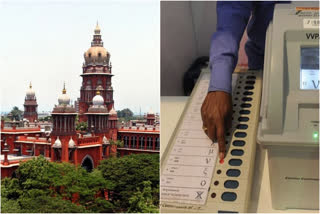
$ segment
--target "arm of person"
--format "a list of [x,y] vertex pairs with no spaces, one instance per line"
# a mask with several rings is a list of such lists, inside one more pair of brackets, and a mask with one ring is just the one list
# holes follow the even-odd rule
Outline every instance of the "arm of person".
[[211,76],[208,93],[202,105],[201,112],[203,123],[203,129],[210,139],[219,143],[219,155],[220,159],[223,159],[225,155],[225,130],[231,126],[232,110],[232,102],[231,95],[232,91],[231,86],[231,80],[233,71],[237,63],[239,44],[250,17],[253,6],[253,2],[217,2],[217,30],[213,35],[211,40],[210,57],[210,64]]

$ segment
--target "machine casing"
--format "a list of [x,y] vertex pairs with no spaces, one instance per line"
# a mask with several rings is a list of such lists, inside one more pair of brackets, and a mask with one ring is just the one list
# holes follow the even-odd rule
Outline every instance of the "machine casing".
[[319,129],[319,85],[317,90],[302,90],[300,84],[301,53],[303,48],[319,48],[319,20],[319,11],[315,7],[319,7],[318,2],[301,2],[289,4],[279,4],[275,6],[273,21],[270,25],[267,32],[263,82],[262,98],[257,141],[267,148],[268,153],[271,190],[273,209],[319,209],[319,138],[314,138],[314,133],[318,133]]

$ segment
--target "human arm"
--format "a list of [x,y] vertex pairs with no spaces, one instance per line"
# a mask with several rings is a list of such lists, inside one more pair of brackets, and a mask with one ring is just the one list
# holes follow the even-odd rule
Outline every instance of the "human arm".
[[223,159],[225,154],[225,130],[231,126],[232,110],[232,102],[231,95],[232,91],[231,86],[231,81],[232,73],[235,68],[238,58],[238,54],[239,44],[251,14],[253,6],[253,2],[217,2],[217,30],[212,36],[210,52],[210,63],[211,77],[209,85],[208,93],[202,105],[201,112],[203,122],[203,126],[208,137],[213,141],[218,140],[219,146],[219,155],[220,159]]

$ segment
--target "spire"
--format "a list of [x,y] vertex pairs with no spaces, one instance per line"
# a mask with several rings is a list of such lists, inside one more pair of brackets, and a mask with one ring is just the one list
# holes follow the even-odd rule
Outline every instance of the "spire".
[[31,81],[30,82],[29,87],[31,90],[32,86]]
[[62,91],[63,94],[66,94],[65,83],[64,81],[64,87]]
[[94,31],[95,35],[100,35],[100,28],[98,24],[98,22],[97,20],[96,26]]
[[103,47],[103,43],[101,39],[100,27],[98,23],[98,22],[97,20],[96,26],[94,30],[93,41],[91,43],[91,47],[93,47],[98,46]]
[[109,113],[112,115],[117,115],[117,113],[115,109],[114,110],[114,106],[113,104],[112,108]]
[[154,114],[151,107],[150,108],[150,109],[147,114]]

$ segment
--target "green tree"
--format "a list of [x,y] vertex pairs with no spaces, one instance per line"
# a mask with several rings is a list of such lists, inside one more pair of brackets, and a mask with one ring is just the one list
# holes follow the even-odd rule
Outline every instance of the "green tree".
[[[4,213],[21,213],[21,209],[19,204],[17,200],[10,200],[2,195],[1,198],[1,212]],[[5,187],[0,188],[2,189]]]
[[18,203],[20,204],[21,210],[22,212],[27,213],[84,213],[89,211],[83,206],[79,205],[77,205],[68,200],[63,200],[63,198],[59,196],[54,197],[45,195],[38,195],[40,196],[28,197],[23,197],[19,198]]
[[142,193],[138,187],[137,190],[129,200],[130,207],[128,208],[128,212],[131,213],[158,213],[159,211],[159,209],[154,205],[155,201],[153,199],[151,184],[151,182],[149,181],[144,181],[143,184],[144,187],[143,188]]
[[68,200],[63,200],[61,196],[57,195],[58,196],[53,197],[47,193],[44,189],[36,189],[38,188],[28,189],[24,190],[19,187],[19,180],[15,178],[11,179],[7,178],[3,180],[1,187],[1,209],[2,213],[40,213],[47,212],[45,213],[70,212],[87,212],[84,206],[74,204]]
[[[111,158],[106,160],[102,160],[98,168],[101,171],[104,178],[114,184],[112,197],[112,201],[115,206],[116,212],[122,212],[126,211],[130,204],[128,199],[132,197],[138,188],[142,190],[145,186],[144,182],[149,180],[152,194],[152,204],[157,207],[159,203],[159,155],[153,154],[135,154],[117,158]],[[149,200],[148,196],[147,198],[143,200]]]
[[12,116],[12,121],[13,119],[17,121],[18,121],[22,119],[23,117],[23,111],[22,111],[16,106],[14,106],[10,113]]
[[11,120],[8,116],[4,116],[6,117],[3,117],[3,120],[6,122],[12,121]]
[[133,113],[129,108],[125,108],[125,109],[118,111],[117,110],[117,115],[120,119],[120,117],[126,118],[130,118],[133,117]]
[[89,130],[88,129],[88,123],[86,122],[80,122],[76,124],[76,130],[85,131]]
[[[101,193],[106,189],[112,190],[113,186],[110,182],[104,179],[100,171],[94,169],[92,173],[89,173],[81,167],[78,168],[71,164],[67,163],[57,163],[47,161],[42,155],[29,161],[20,164],[20,167],[16,170],[17,178],[7,178],[3,179],[1,192],[2,208],[7,211],[19,209],[24,212],[105,212],[109,212],[113,209],[113,205],[110,202],[97,199],[97,194]],[[78,195],[78,201],[79,205],[75,205],[71,201],[75,196],[75,194]],[[18,208],[16,205],[12,201],[18,201]],[[12,210],[10,207],[12,203]]]
[[117,147],[123,147],[124,146],[124,142],[120,140],[115,140],[115,141],[111,139],[109,140],[111,141],[109,141],[111,145],[117,145]]

